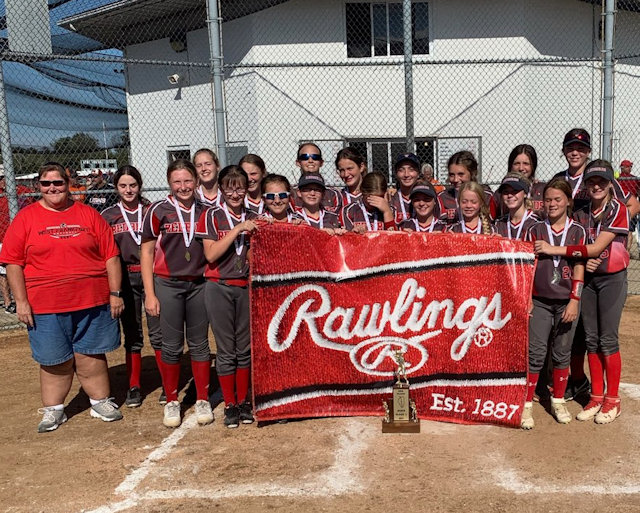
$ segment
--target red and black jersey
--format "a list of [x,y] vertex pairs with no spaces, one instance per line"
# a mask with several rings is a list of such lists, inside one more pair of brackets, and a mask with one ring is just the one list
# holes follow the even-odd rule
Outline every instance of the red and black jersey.
[[398,227],[403,230],[409,230],[419,232],[427,232],[431,233],[436,232],[442,232],[446,231],[447,225],[444,223],[438,220],[436,216],[433,217],[433,222],[428,224],[424,225],[418,222],[417,218],[411,218],[404,221]]
[[[249,263],[247,257],[250,245],[250,238],[248,232],[239,235],[223,255],[217,261],[207,264],[204,274],[207,279],[217,281],[221,280],[237,281],[239,285],[244,285],[249,276]],[[237,225],[243,222],[243,215],[236,216],[232,211],[213,207],[206,210],[199,220],[196,236],[202,239],[218,241],[223,238]],[[243,208],[244,220],[256,219],[258,215]]]
[[[573,211],[576,212],[584,208],[588,208],[590,201],[589,194],[583,179],[584,173],[572,177],[567,171],[563,171],[556,174],[553,178],[563,178],[568,182],[571,187],[574,201]],[[622,188],[616,179],[612,183],[615,197],[623,203],[626,204],[630,197]]]
[[[391,199],[390,204],[394,209],[396,213],[395,220],[396,224],[400,225],[402,222],[407,220],[411,218],[413,210],[410,198],[406,197],[398,190],[392,195]],[[437,213],[436,214],[439,218],[439,209],[436,208]]]
[[517,223],[511,222],[508,215],[506,215],[494,222],[494,226],[496,233],[504,237],[511,239],[526,240],[527,233],[534,224],[540,221],[540,218],[532,211],[528,210],[525,212],[526,220],[524,217]]
[[490,225],[491,234],[485,234],[483,230],[482,222],[479,218],[477,225],[473,228],[463,221],[457,222],[451,225],[448,225],[445,231],[451,233],[463,233],[481,235],[492,235],[496,233],[494,226]]
[[220,207],[224,202],[224,196],[219,188],[215,196],[210,197],[205,194],[204,188],[200,185],[196,191],[196,200],[203,204],[205,208],[212,207]]
[[619,199],[613,198],[599,211],[594,212],[588,207],[575,212],[574,219],[586,230],[587,244],[593,244],[601,231],[615,233],[615,238],[599,256],[602,262],[596,270],[594,274],[610,274],[626,269],[629,263],[629,254],[626,247],[629,230],[629,219],[627,207]]
[[266,207],[264,206],[264,202],[261,197],[260,202],[255,202],[249,198],[247,193],[244,200],[244,204],[245,210],[250,211],[259,216],[266,213]]
[[[386,228],[383,218],[383,213],[377,210],[369,211],[365,206],[362,199],[352,203],[342,209],[342,224],[346,230],[351,231],[357,226],[362,226],[367,231],[373,231],[394,230],[397,228],[395,224]],[[396,214],[394,208],[391,207],[392,212],[395,220]]]
[[[338,213],[342,206],[341,195],[337,190],[331,187],[326,187],[322,198],[321,205],[324,210],[328,212]],[[298,186],[294,185],[291,192],[290,201],[291,205],[297,209],[302,207],[302,202],[299,191]]]
[[[154,258],[154,273],[165,278],[176,278],[186,280],[193,280],[203,276],[205,264],[202,242],[199,238],[195,237],[195,225],[206,208],[199,202],[195,201],[194,230],[194,237],[187,249],[185,243],[182,228],[171,196],[164,199],[154,202],[147,211],[143,222],[142,241],[157,240]],[[190,211],[180,208],[188,236],[191,230]]]
[[[571,292],[572,268],[574,262],[569,261],[566,257],[554,257],[546,255],[539,255],[534,277],[533,296],[551,299],[568,300]],[[564,230],[556,231],[551,228],[546,221],[539,221],[530,228],[526,240],[533,242],[537,240],[542,240],[559,247],[563,242],[564,246],[573,245],[584,245],[586,237],[585,230],[579,223],[570,220],[565,240],[562,241]],[[551,229],[553,240],[549,239],[548,225]],[[554,258],[559,258],[558,265],[554,267]]]
[[340,208],[343,209],[352,204],[356,202],[362,198],[362,194],[361,193],[353,195],[349,192],[347,187],[344,187],[335,191],[339,194],[340,202]]
[[[139,271],[140,259],[140,247],[138,243],[131,234],[118,203],[102,211],[101,215],[111,227],[116,242],[120,250],[121,258],[125,265],[135,268],[129,270]],[[131,229],[139,239],[142,234],[143,223],[139,222],[144,216],[150,206],[139,203],[140,212],[138,209],[132,211],[123,206],[123,209],[129,221]]]
[[[439,205],[436,207],[440,209],[440,220],[448,224],[459,222],[460,218],[458,198],[458,192],[454,187],[449,187],[443,191],[438,195]],[[493,193],[488,185],[481,184],[485,194],[485,202],[488,207],[491,203]]]
[[315,216],[308,214],[301,208],[297,208],[296,213],[298,217],[303,219],[305,223],[314,228],[329,228],[333,229],[342,227],[337,213],[328,211],[321,209],[319,211]]

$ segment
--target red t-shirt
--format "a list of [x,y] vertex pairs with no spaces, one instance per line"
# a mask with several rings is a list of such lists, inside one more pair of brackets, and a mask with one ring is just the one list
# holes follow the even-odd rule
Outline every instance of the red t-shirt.
[[70,208],[62,212],[48,210],[37,202],[20,211],[8,228],[0,256],[2,264],[14,264],[23,266],[28,299],[34,314],[71,312],[109,303],[109,289],[105,262],[119,253],[110,227],[96,210],[75,201]]

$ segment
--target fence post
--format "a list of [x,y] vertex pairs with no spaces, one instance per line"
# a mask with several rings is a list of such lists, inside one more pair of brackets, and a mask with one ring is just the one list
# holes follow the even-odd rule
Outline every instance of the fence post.
[[0,60],[0,151],[2,155],[6,184],[5,194],[6,194],[8,201],[10,219],[13,220],[18,211],[17,191],[11,143],[8,113],[6,101],[3,67],[4,61]]
[[224,96],[223,91],[223,56],[221,44],[222,20],[220,16],[218,0],[207,0],[207,7],[208,17],[207,21],[211,67],[214,98],[214,116],[216,131],[216,151],[222,166],[227,166],[227,152]]
[[403,29],[404,51],[405,106],[406,124],[406,152],[415,152],[414,116],[413,95],[413,81],[412,56],[413,52],[412,43],[412,4],[411,0],[403,0]]
[[603,15],[604,29],[603,68],[603,87],[602,110],[602,133],[601,156],[604,160],[611,161],[612,157],[613,121],[614,95],[613,73],[614,69],[613,54],[616,0],[606,0],[604,4],[604,11]]

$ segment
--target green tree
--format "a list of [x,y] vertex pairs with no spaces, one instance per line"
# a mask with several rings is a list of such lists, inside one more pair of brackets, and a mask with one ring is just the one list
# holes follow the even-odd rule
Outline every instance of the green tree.
[[83,133],[77,133],[70,137],[65,137],[57,139],[52,145],[55,154],[86,154],[95,152],[101,150],[97,139],[89,134]]

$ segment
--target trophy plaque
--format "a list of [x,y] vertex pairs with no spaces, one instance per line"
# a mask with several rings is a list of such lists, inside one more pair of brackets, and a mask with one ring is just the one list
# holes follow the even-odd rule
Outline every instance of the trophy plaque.
[[402,350],[398,350],[394,352],[394,359],[398,367],[395,373],[397,377],[396,381],[393,386],[393,391],[392,398],[387,400],[382,400],[385,415],[382,421],[382,433],[420,433],[420,422],[417,416],[417,411],[415,403],[410,397],[409,392],[409,383],[406,374],[406,364]]

